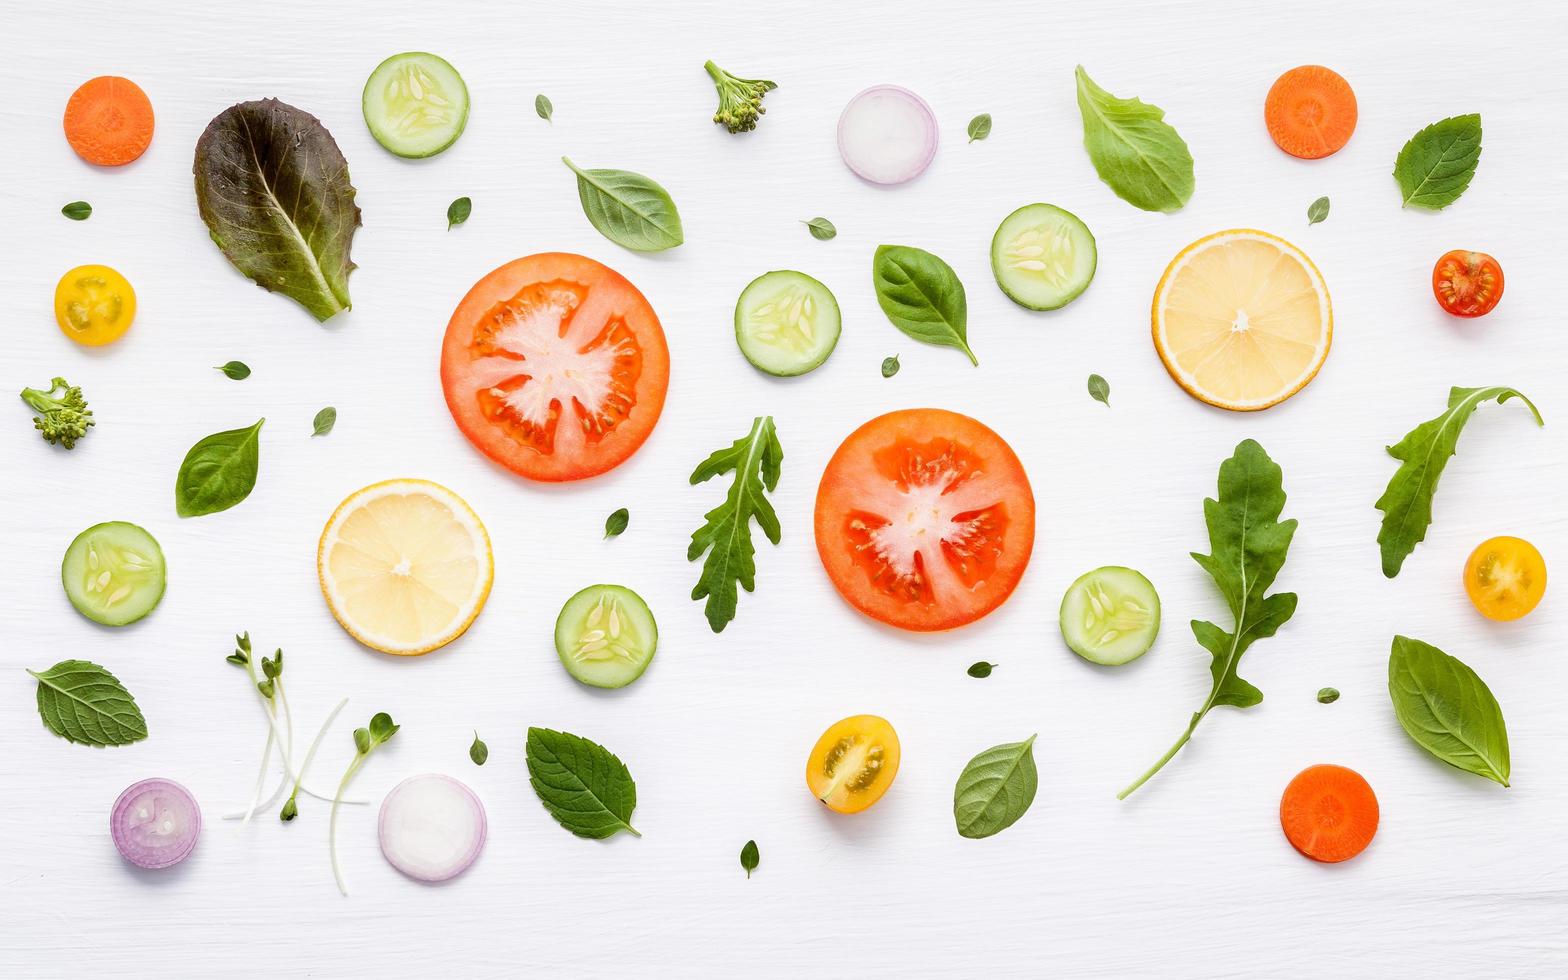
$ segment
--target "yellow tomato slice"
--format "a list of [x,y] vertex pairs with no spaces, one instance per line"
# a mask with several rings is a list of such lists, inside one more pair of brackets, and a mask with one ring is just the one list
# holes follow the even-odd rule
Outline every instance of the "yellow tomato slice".
[[129,282],[116,270],[104,265],[85,265],[74,268],[62,276],[55,290],[54,309],[57,322],[62,332],[72,340],[85,346],[102,346],[119,339],[130,327],[136,313],[136,296]]
[[832,810],[842,813],[856,813],[868,808],[878,801],[891,785],[899,767],[900,749],[897,735],[889,722],[875,715],[858,715],[840,720],[823,733],[812,750],[807,762],[806,779],[812,794]]
[[1534,609],[1544,595],[1547,579],[1546,566],[1540,552],[1526,540],[1510,536],[1499,536],[1486,540],[1472,552],[1464,568],[1464,583],[1467,594],[1478,611],[1490,619],[1504,621],[1519,619]]

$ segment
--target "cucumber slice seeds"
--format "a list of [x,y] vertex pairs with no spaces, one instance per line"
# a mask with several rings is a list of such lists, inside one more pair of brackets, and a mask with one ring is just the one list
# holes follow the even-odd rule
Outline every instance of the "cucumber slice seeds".
[[448,62],[436,55],[423,52],[406,52],[391,56],[378,65],[367,81],[362,98],[362,110],[368,127],[377,142],[394,154],[406,158],[425,158],[441,152],[453,144],[464,130],[469,110],[469,95],[463,79]]
[[69,600],[75,609],[90,620],[108,626],[122,626],[143,618],[158,605],[165,591],[166,577],[165,559],[157,541],[144,528],[125,522],[115,521],[95,525],[78,534],[65,552],[61,569],[62,584]]
[[1067,646],[1078,655],[1094,663],[1110,666],[1125,664],[1141,656],[1151,648],[1158,634],[1160,623],[1160,602],[1153,585],[1138,571],[1120,566],[1105,566],[1082,575],[1067,590],[1060,609],[1060,627]]
[[1014,302],[1028,309],[1043,311],[1059,309],[1079,296],[1092,281],[1097,265],[1096,241],[1086,225],[1072,213],[1049,204],[1037,203],[1023,206],[1005,218],[994,235],[991,250],[992,270],[999,287]]
[[656,652],[657,626],[650,609],[638,594],[622,586],[602,584],[590,586],[578,592],[565,603],[556,623],[555,645],[562,664],[573,677],[587,685],[604,688],[620,688],[632,683],[643,673]]
[[785,377],[802,375],[820,366],[833,351],[841,331],[841,316],[835,297],[826,286],[814,278],[795,271],[781,270],[766,273],[751,282],[739,296],[735,313],[736,339],[742,353],[757,368],[771,375]]

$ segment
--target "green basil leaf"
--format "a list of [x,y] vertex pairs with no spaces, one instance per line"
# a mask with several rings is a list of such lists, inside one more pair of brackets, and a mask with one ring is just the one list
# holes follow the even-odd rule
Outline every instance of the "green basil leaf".
[[1340,696],[1340,692],[1336,689],[1331,687],[1324,687],[1317,693],[1317,702],[1324,704],[1329,704],[1338,700]]
[[1092,374],[1088,377],[1087,386],[1088,392],[1093,399],[1102,403],[1109,407],[1109,386],[1107,381],[1101,376],[1097,374]]
[[264,289],[285,294],[322,321],[350,307],[348,277],[355,266],[350,257],[353,236],[361,221],[345,158],[330,134],[316,117],[275,99],[238,103],[214,117],[198,141],[194,169],[198,209],[212,239],[236,268]]
[[1093,83],[1081,65],[1076,68],[1077,96],[1083,123],[1085,147],[1100,178],[1122,199],[1145,211],[1173,212],[1186,205],[1195,187],[1192,156],[1186,144],[1173,127],[1163,121],[1164,111],[1137,99],[1120,99]]
[[44,725],[55,734],[74,743],[100,747],[124,745],[145,739],[148,733],[145,720],[133,697],[114,675],[100,665],[80,660],[65,660],[42,672],[26,671],[37,680],[37,707]]
[[1530,400],[1516,389],[1502,386],[1480,388],[1451,388],[1447,408],[1442,414],[1416,427],[1387,452],[1401,463],[1374,507],[1384,512],[1377,540],[1380,547],[1383,574],[1390,579],[1398,575],[1404,561],[1424,538],[1432,519],[1432,505],[1438,482],[1449,458],[1455,455],[1458,438],[1466,423],[1481,403],[1494,399],[1500,404],[1516,396],[1532,411],[1538,425],[1544,425],[1541,415]]
[[576,836],[597,839],[606,838],[622,830],[641,836],[629,823],[636,801],[635,783],[625,765],[603,746],[569,733],[529,726],[526,742],[526,760],[532,786],[545,808],[558,823]]
[[1032,735],[1023,742],[998,745],[981,752],[967,764],[957,780],[954,795],[954,817],[960,836],[975,839],[989,837],[1011,826],[1030,808],[1036,795],[1038,782],[1032,747],[1037,736]]
[[749,880],[752,872],[758,867],[760,860],[760,852],[755,840],[748,840],[740,852],[740,862]]
[[659,251],[681,245],[684,239],[681,222],[675,203],[663,187],[645,176],[627,171],[608,169],[582,170],[563,156],[562,161],[576,174],[580,201],[586,217],[599,232],[612,241],[634,251]]
[[971,143],[978,140],[984,140],[990,135],[993,123],[992,116],[988,113],[982,113],[974,117],[969,123],[967,129],[967,134]]
[[62,207],[61,212],[64,216],[72,220],[79,221],[86,220],[92,213],[92,206],[84,201],[75,201]]
[[604,536],[606,539],[620,535],[627,529],[629,522],[629,510],[623,507],[611,513],[605,521],[605,532]]
[[323,436],[330,433],[334,428],[337,418],[337,410],[331,405],[320,410],[313,419],[313,430],[312,437]]
[[818,240],[830,240],[836,236],[837,232],[833,223],[824,217],[819,216],[803,222],[808,228],[811,235]]
[[900,369],[900,361],[897,355],[885,357],[881,365],[881,375],[885,378],[890,378],[897,374]]
[[469,197],[464,196],[456,199],[450,204],[446,214],[448,221],[448,230],[455,226],[466,222],[471,215],[472,203]]
[[1480,114],[1467,114],[1444,119],[1422,129],[1406,143],[1397,156],[1393,174],[1400,187],[1403,204],[1430,210],[1440,210],[1456,201],[1468,187],[1474,175],[1482,149],[1482,128]]
[[245,363],[237,361],[230,361],[214,368],[233,380],[244,380],[250,376],[251,370]]
[[553,106],[550,99],[542,94],[536,96],[534,105],[537,115],[542,119],[548,122],[552,121],[553,111]]
[[475,730],[474,739],[469,751],[469,755],[473,763],[478,766],[483,766],[488,758],[488,748],[485,742],[481,740]]
[[1397,719],[1413,740],[1434,757],[1457,768],[1509,786],[1510,758],[1506,728],[1499,704],[1479,675],[1459,660],[1423,642],[1398,635],[1393,639],[1389,664],[1389,690]]
[[873,281],[878,302],[884,313],[898,329],[913,339],[925,343],[956,348],[964,352],[974,365],[978,362],[966,339],[967,303],[964,287],[951,267],[939,257],[918,248],[899,245],[880,245],[876,251],[873,263]]
[[1328,215],[1330,210],[1330,200],[1326,195],[1312,202],[1307,211],[1309,226],[1324,221]]
[[251,427],[220,432],[201,439],[187,453],[177,473],[175,492],[176,509],[180,517],[202,516],[226,510],[243,501],[251,492],[256,482],[259,464],[259,433],[265,420],[261,419]]
[[973,664],[966,671],[968,676],[979,679],[986,678],[990,676],[996,664],[981,661]]

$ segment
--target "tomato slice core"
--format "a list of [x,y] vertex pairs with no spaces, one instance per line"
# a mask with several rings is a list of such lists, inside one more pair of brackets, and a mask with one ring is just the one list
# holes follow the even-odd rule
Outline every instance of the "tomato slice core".
[[1503,271],[1496,259],[1484,253],[1456,250],[1444,254],[1434,267],[1432,282],[1434,294],[1445,312],[1462,317],[1476,317],[1488,313],[1497,306],[1504,289]]

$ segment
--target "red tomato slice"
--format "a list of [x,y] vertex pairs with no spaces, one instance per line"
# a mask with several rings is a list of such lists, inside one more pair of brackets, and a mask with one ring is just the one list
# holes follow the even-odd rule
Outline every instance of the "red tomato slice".
[[1034,536],[1034,502],[1027,476],[1017,456],[1000,436],[973,418],[940,409],[912,409],[890,413],[867,422],[848,437],[829,461],[819,486],[815,512],[815,534],[819,555],[833,584],[850,604],[881,622],[916,632],[964,626],[994,610],[1013,592],[1030,560]]
[[1434,294],[1441,307],[1452,315],[1469,318],[1485,315],[1496,307],[1504,291],[1504,276],[1500,264],[1489,254],[1455,249],[1443,255],[1434,266],[1432,281]]
[[490,458],[528,479],[562,482],[594,476],[614,468],[634,453],[648,437],[660,416],[668,386],[669,355],[660,322],[644,296],[621,275],[592,259],[569,253],[540,253],[505,264],[476,283],[457,307],[448,325],[442,349],[441,380],[448,406],[463,435]]

